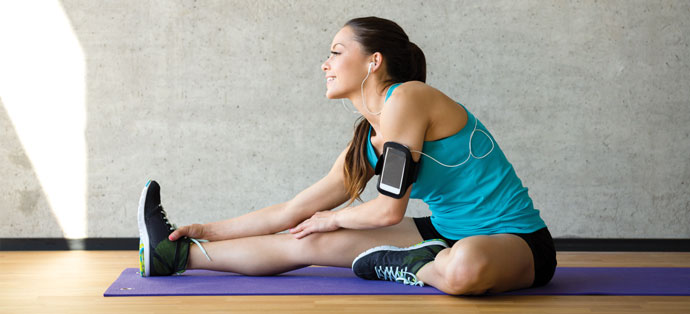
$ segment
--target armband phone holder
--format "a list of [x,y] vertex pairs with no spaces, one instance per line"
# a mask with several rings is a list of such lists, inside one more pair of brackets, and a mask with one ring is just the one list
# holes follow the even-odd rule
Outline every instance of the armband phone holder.
[[375,174],[379,176],[377,188],[380,193],[398,199],[402,198],[406,193],[410,185],[416,181],[418,169],[418,163],[413,160],[409,148],[401,144],[393,142],[386,142],[383,148],[383,152],[379,158],[375,168]]

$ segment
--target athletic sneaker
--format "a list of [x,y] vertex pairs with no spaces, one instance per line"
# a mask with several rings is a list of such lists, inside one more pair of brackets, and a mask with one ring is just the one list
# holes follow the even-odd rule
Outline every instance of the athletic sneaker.
[[140,237],[139,255],[140,259],[140,273],[142,277],[170,275],[176,273],[178,274],[184,272],[187,264],[190,240],[186,238],[173,242],[168,239],[169,234],[176,228],[168,221],[166,213],[161,204],[160,191],[160,185],[155,181],[148,181],[142,192],[139,203],[138,214],[138,222]]
[[362,253],[353,261],[352,268],[355,274],[361,278],[371,280],[388,280],[414,286],[424,286],[423,282],[417,279],[416,274],[424,265],[434,260],[437,254],[442,250],[449,247],[444,240],[438,239],[433,239],[421,242],[413,246],[405,248],[401,248],[393,246],[381,246],[370,249]]

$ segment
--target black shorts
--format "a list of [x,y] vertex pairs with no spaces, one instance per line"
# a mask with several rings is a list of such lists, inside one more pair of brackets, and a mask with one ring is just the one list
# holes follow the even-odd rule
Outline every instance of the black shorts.
[[[531,233],[510,233],[518,236],[524,240],[531,249],[534,260],[534,264],[535,276],[532,287],[537,287],[547,284],[553,277],[557,264],[556,257],[556,253],[553,240],[550,233],[546,227]],[[430,217],[416,217],[414,221],[419,232],[424,240],[435,239],[443,239],[451,246],[459,240],[453,240],[443,237],[435,228],[432,224]]]

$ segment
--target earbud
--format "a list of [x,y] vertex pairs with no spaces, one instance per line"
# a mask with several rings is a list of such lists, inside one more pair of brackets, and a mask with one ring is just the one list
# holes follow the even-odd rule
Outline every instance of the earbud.
[[375,62],[370,62],[369,67],[369,68],[368,72],[370,73],[372,69],[375,65]]

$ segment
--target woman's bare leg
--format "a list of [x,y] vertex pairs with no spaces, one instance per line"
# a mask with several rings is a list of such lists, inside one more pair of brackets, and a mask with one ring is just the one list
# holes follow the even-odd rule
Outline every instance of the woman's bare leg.
[[416,275],[418,279],[443,291],[450,294],[482,294],[486,292],[500,292],[529,287],[534,279],[534,263],[531,249],[525,241],[516,235],[508,234],[498,234],[487,236],[473,236],[465,238],[455,243],[452,248],[445,249],[438,253],[435,260],[421,268]]
[[[384,245],[407,247],[422,241],[412,218],[405,217],[398,225],[373,230],[357,230],[341,229],[333,232],[312,234],[300,240],[295,239],[292,234],[276,234],[205,243],[203,244],[213,261],[208,261],[197,246],[193,245],[190,249],[188,269],[204,269],[234,272],[249,275],[272,275],[311,265],[350,267],[354,259],[361,253],[373,247]],[[487,292],[498,292],[529,287],[534,279],[534,263],[529,246],[518,236],[506,234],[487,236],[473,236],[457,241],[453,247],[441,251],[434,261],[421,268],[417,274],[418,279],[449,294],[481,294]]]
[[367,249],[382,245],[392,245],[402,247],[406,247],[423,241],[412,218],[406,217],[397,225],[377,229],[365,230],[340,229],[332,232],[312,234],[302,239],[295,239],[292,234],[275,234],[204,243],[202,244],[213,261],[209,262],[197,246],[192,244],[190,248],[188,269],[204,269],[234,272],[249,275],[267,275],[276,274],[310,265],[350,267],[355,257]]

